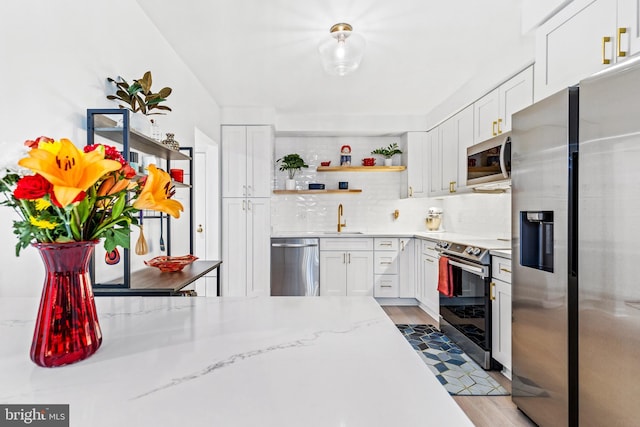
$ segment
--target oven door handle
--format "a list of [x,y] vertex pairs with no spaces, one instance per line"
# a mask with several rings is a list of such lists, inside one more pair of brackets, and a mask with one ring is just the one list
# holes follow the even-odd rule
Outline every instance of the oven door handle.
[[475,274],[484,278],[488,278],[488,267],[484,266],[477,266],[459,262],[449,259],[449,264],[453,266],[458,267],[462,270],[471,273]]

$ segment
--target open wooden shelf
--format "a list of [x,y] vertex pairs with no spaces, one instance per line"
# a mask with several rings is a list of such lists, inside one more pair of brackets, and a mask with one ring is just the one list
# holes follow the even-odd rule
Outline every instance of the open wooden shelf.
[[273,190],[274,194],[319,194],[336,193],[358,193],[362,192],[362,189],[349,189],[345,190],[337,189],[326,189],[324,190]]
[[[171,160],[191,160],[191,157],[177,150],[174,150],[151,138],[135,130],[129,129],[129,137],[130,148],[136,149],[148,154],[154,155],[164,159],[167,158]],[[122,127],[118,127],[116,121],[102,114],[96,114],[94,117],[95,133],[114,142],[121,144],[123,143],[123,131]]]
[[318,172],[398,172],[406,170],[406,166],[320,166],[316,168]]
[[96,296],[131,295],[161,295],[170,296],[178,294],[181,289],[203,276],[214,269],[218,269],[222,262],[220,261],[195,261],[179,272],[162,272],[158,269],[154,267],[146,267],[140,270],[131,272],[130,283],[130,288],[125,288],[123,285],[124,278],[120,278],[110,281],[104,283],[94,284],[93,291]]

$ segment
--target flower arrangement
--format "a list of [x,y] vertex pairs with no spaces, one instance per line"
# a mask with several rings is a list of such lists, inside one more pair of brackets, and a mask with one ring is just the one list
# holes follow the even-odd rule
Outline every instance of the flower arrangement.
[[58,243],[104,239],[104,247],[109,252],[118,246],[129,247],[130,224],[138,225],[135,215],[139,210],[148,209],[163,212],[178,218],[183,208],[180,202],[170,199],[174,192],[169,174],[153,165],[149,165],[147,176],[138,177],[135,171],[114,147],[100,144],[85,146],[82,152],[68,139],[53,140],[47,137],[40,137],[33,141],[25,141],[26,156],[13,163],[6,163],[0,170],[0,190],[5,198],[0,204],[13,208],[20,218],[13,222],[14,233],[18,236],[16,256],[31,243]]

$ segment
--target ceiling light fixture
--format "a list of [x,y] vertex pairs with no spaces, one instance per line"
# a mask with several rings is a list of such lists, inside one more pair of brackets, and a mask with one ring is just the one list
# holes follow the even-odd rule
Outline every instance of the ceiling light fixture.
[[353,29],[351,25],[346,23],[339,23],[332,26],[330,30],[330,37],[319,44],[319,50],[325,71],[329,74],[343,76],[356,70],[359,66],[363,56],[366,44],[364,39],[361,35],[352,32]]

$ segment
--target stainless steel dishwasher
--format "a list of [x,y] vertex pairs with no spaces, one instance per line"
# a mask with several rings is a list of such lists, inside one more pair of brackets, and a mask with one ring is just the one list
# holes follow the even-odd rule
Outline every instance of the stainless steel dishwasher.
[[271,238],[271,296],[319,296],[319,239],[315,238]]

